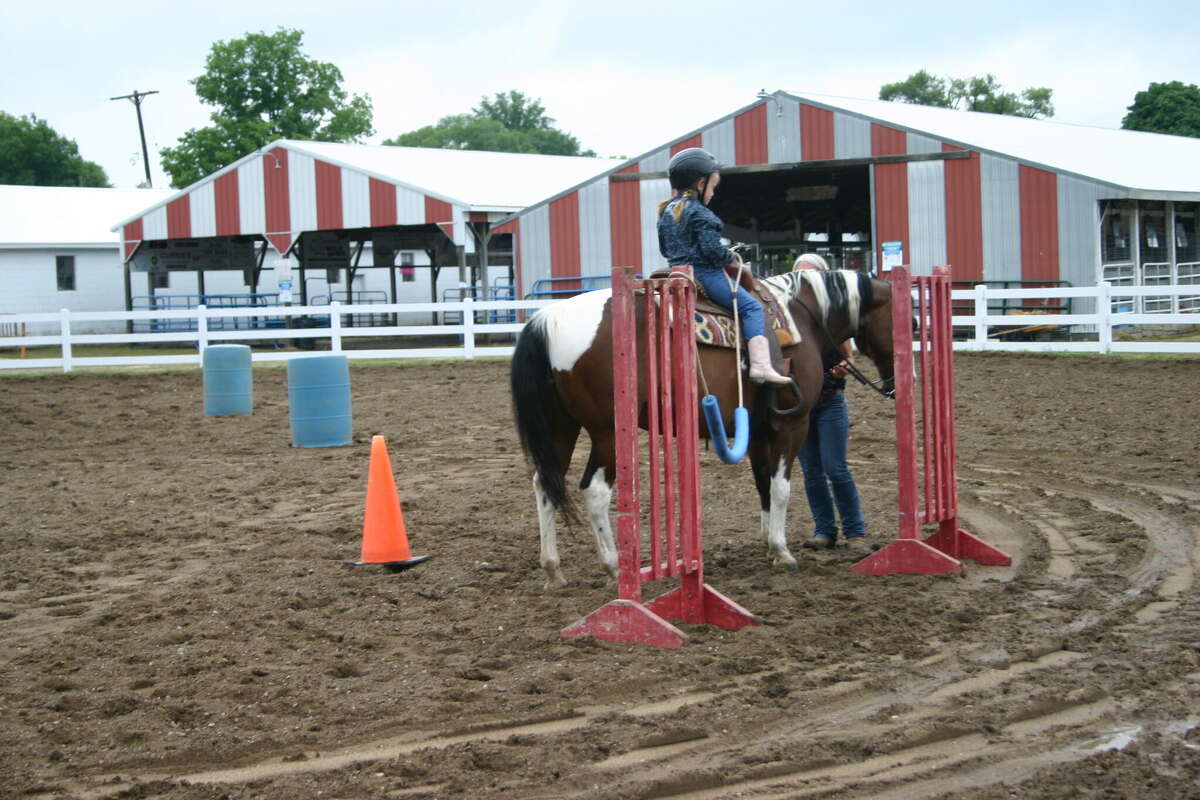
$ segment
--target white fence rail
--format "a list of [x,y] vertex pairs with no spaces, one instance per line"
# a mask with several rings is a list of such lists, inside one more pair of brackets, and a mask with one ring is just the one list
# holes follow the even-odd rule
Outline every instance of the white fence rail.
[[[1200,353],[1200,341],[1115,341],[1113,335],[1113,328],[1131,326],[1200,326],[1200,312],[1137,312],[1116,310],[1125,307],[1113,301],[1117,298],[1152,298],[1165,301],[1171,308],[1186,307],[1198,298],[1197,285],[1121,286],[1115,289],[1110,283],[1104,282],[1096,286],[1023,289],[991,289],[982,284],[970,289],[952,291],[952,299],[957,313],[953,318],[954,328],[972,328],[972,334],[965,340],[955,342],[954,349],[976,351],[1074,352],[1109,353]],[[1092,300],[1096,310],[1092,313],[1053,313],[989,314],[989,305],[995,301],[1022,300],[1027,307],[1045,299]],[[1006,329],[1052,326],[1083,333],[1090,332],[1096,337],[1078,341],[1000,341]],[[962,314],[964,301],[972,301],[972,314]]]
[[[0,336],[0,348],[53,346],[62,348],[58,358],[0,358],[0,370],[61,368],[65,372],[81,367],[200,365],[202,349],[214,342],[250,344],[283,340],[330,339],[330,351],[343,352],[351,359],[419,358],[463,358],[512,355],[513,345],[491,345],[479,341],[479,337],[494,334],[516,334],[524,325],[520,322],[483,323],[476,320],[477,313],[488,319],[492,312],[533,311],[554,301],[544,300],[475,301],[469,298],[460,302],[344,305],[226,308],[120,311],[72,311],[3,315],[2,323],[58,324],[58,334],[22,336]],[[75,356],[74,347],[95,344],[146,344],[195,346],[195,354],[127,356]],[[460,324],[380,326],[346,326],[342,318],[361,314],[374,316],[430,312],[458,314]],[[459,346],[344,350],[347,340],[365,337],[404,337],[409,336],[461,336]],[[77,321],[150,322],[162,325],[169,330],[145,333],[72,333],[72,323]],[[227,328],[231,320],[302,318],[328,320],[322,327]],[[284,361],[308,354],[312,351],[262,351],[251,354],[254,362]],[[214,320],[222,324],[214,330]]]
[[[329,339],[332,352],[343,352],[351,359],[424,358],[462,358],[511,355],[513,346],[479,342],[479,336],[519,333],[523,322],[477,323],[476,313],[530,311],[557,301],[544,300],[473,301],[470,297],[459,302],[272,307],[120,311],[90,311],[2,315],[0,322],[7,326],[53,323],[58,326],[58,334],[0,337],[0,349],[60,347],[60,358],[0,358],[0,370],[27,369],[61,369],[66,373],[77,367],[200,365],[202,349],[212,342],[270,342],[282,340]],[[1200,341],[1114,341],[1113,328],[1134,325],[1200,325],[1200,312],[1138,313],[1113,311],[1114,296],[1168,298],[1174,308],[1195,307],[1200,287],[1193,285],[1151,286],[1120,286],[1115,292],[1108,282],[1092,287],[1021,289],[990,289],[983,285],[951,292],[956,312],[953,325],[971,333],[954,345],[957,350],[1119,353],[1200,353]],[[1068,298],[1094,301],[1095,313],[989,314],[989,302],[1020,299],[1026,307],[1039,300]],[[459,325],[345,326],[342,318],[360,314],[378,315],[414,313],[459,314]],[[195,346],[197,353],[176,355],[108,356],[78,356],[73,353],[75,347],[93,344],[150,344]],[[407,336],[459,336],[462,344],[452,347],[345,349],[346,341],[362,337],[403,337]],[[72,334],[72,323],[80,320],[119,322],[151,321],[191,329],[144,333]],[[314,317],[329,319],[325,327],[211,329],[211,321],[265,318]],[[1075,341],[1002,341],[1005,331],[1044,325],[1061,327],[1088,338]],[[283,361],[306,355],[311,351],[258,351],[251,356],[255,362]],[[14,332],[15,327],[6,327],[0,333]]]

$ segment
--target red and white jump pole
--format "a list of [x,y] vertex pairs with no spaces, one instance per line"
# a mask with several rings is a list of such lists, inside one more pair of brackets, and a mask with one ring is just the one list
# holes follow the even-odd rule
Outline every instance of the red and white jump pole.
[[[757,623],[755,616],[704,583],[698,436],[699,432],[696,351],[694,332],[695,288],[684,274],[663,279],[634,279],[632,267],[613,269],[611,301],[616,442],[617,544],[619,552],[618,598],[561,632],[568,637],[588,635],[611,641],[643,643],[661,647],[679,647],[686,636],[667,619],[734,630]],[[649,563],[643,563],[642,554],[639,419],[646,420],[648,433],[649,513]],[[679,578],[678,588],[644,603],[642,584],[666,578]],[[645,388],[646,409],[639,408],[639,375]],[[643,330],[637,330],[637,304],[642,305]]]
[[[899,536],[879,551],[856,563],[851,569],[864,574],[881,575],[901,573],[936,574],[962,571],[962,558],[986,565],[1008,565],[1011,557],[958,526],[954,367],[950,269],[939,265],[932,276],[911,277],[904,267],[893,269],[893,333],[895,368],[897,475],[899,511]],[[920,447],[916,420],[917,400],[914,382],[914,288],[918,336],[916,352],[920,373]],[[938,524],[938,531],[922,541],[921,525]]]

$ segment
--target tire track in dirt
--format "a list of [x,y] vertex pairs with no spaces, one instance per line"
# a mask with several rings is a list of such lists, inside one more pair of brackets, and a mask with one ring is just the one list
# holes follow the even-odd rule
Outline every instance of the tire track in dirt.
[[[633,747],[588,766],[592,771],[619,773],[618,784],[645,798],[677,796],[718,799],[725,796],[798,797],[818,794],[844,784],[876,788],[903,782],[910,798],[919,785],[933,790],[951,779],[943,775],[984,754],[1027,770],[1087,755],[1073,745],[1040,752],[1036,742],[1049,728],[1067,728],[1079,738],[1098,734],[1100,724],[1111,721],[1115,706],[1110,698],[1092,696],[1049,704],[1039,698],[1038,673],[1068,667],[1087,670],[1088,655],[1056,648],[999,666],[964,672],[963,663],[987,648],[967,641],[957,643],[911,667],[912,679],[891,690],[872,689],[863,681],[846,681],[796,694],[807,706],[821,709],[801,721],[769,724],[757,733],[760,741],[788,741],[801,752],[805,744],[831,735],[847,746],[915,729],[924,731],[919,742],[847,764],[771,765],[714,787],[714,765],[735,764],[747,742],[732,750],[713,732],[686,727],[637,741]],[[575,712],[546,719],[501,720],[470,731],[414,731],[337,750],[276,757],[238,767],[177,774],[153,772],[95,777],[75,786],[80,797],[99,800],[149,781],[231,784],[334,770],[472,742],[501,742],[513,736],[537,737],[541,748],[554,748],[555,738],[584,729],[613,714],[667,721],[688,706],[718,703],[736,693],[754,691],[774,673],[750,675],[719,688],[695,688],[635,705],[619,703],[582,707]],[[1105,554],[1105,545],[1083,539],[1071,530],[1070,518],[1052,507],[1057,497],[1083,498],[1100,510],[1130,519],[1146,532],[1151,545],[1141,563],[1126,575],[1129,586],[1087,622],[1090,630],[1115,625],[1118,611],[1157,587],[1158,595],[1172,598],[1192,585],[1191,561],[1180,557],[1192,540],[1169,515],[1133,501],[1117,503],[1091,492],[1058,488],[1037,497],[1018,484],[993,484],[964,505],[964,520],[986,536],[989,531],[1025,525],[1050,545],[1044,567],[1046,575],[1069,586],[1079,573],[1078,561]],[[962,698],[978,700],[1000,693],[996,714],[1013,720],[994,735],[963,731],[956,718]],[[882,709],[898,709],[883,723],[874,719]],[[983,780],[994,771],[979,770],[977,778]],[[991,571],[971,569],[971,574],[988,575]],[[1067,636],[1077,621],[1059,632]],[[997,743],[996,736],[1013,741]]]
[[[726,797],[784,798],[817,795],[839,789],[838,796],[926,797],[957,785],[962,766],[985,753],[1011,769],[984,768],[972,771],[972,781],[982,786],[1047,766],[1085,758],[1091,751],[1079,743],[1098,736],[1119,710],[1111,697],[1091,691],[1076,701],[1041,700],[1038,672],[1070,667],[1086,673],[1094,658],[1083,653],[1058,650],[954,680],[927,678],[893,693],[872,693],[870,698],[851,705],[830,697],[823,713],[792,726],[773,726],[762,734],[763,740],[790,741],[797,752],[830,731],[859,728],[859,738],[869,741],[887,730],[900,730],[922,723],[943,723],[941,730],[953,732],[954,702],[964,697],[979,698],[1004,687],[994,713],[1015,719],[992,736],[968,733],[905,748],[849,764],[790,767],[777,764],[733,781],[714,773],[713,764],[736,763],[737,753],[725,750],[713,738],[699,738],[667,748],[642,746],[594,767],[617,762],[627,769],[624,785],[635,796],[648,799],[683,795],[714,800]],[[1084,499],[1099,510],[1127,518],[1144,530],[1151,545],[1140,563],[1125,574],[1129,587],[1110,598],[1106,613],[1087,617],[1087,627],[1093,631],[1120,626],[1121,611],[1155,585],[1161,595],[1176,596],[1191,586],[1194,568],[1189,557],[1194,541],[1178,521],[1134,501],[1117,504],[1091,493],[1058,488],[1032,499],[1024,486],[1010,484],[975,493],[1018,526],[1022,520],[1051,546],[1044,570],[1053,580],[1069,582],[1079,573],[1076,563],[1107,554],[1108,547],[1079,535],[1071,518],[1051,507],[1058,495]],[[1004,526],[1004,521],[964,502],[964,522],[982,532]],[[909,710],[890,715],[888,725],[871,727],[865,719],[877,709],[905,705]],[[1073,734],[1069,745],[1047,748],[1043,739],[1050,729]],[[945,668],[955,657],[955,647],[926,661]],[[1059,634],[1066,636],[1082,627],[1076,622],[1065,624]],[[878,786],[898,782],[904,787],[882,794]],[[1020,507],[998,496],[1022,494]],[[1156,603],[1143,603],[1136,613],[1142,615]],[[845,786],[869,787],[846,794]],[[1013,741],[996,742],[996,735]]]
[[305,773],[327,772],[366,762],[393,759],[422,750],[436,750],[471,742],[502,741],[514,736],[555,736],[585,728],[600,718],[618,714],[634,717],[668,716],[684,707],[704,703],[726,694],[741,691],[749,684],[758,680],[758,676],[751,676],[719,689],[695,688],[678,691],[672,696],[633,705],[622,703],[584,706],[571,713],[544,718],[496,721],[467,730],[420,730],[324,752],[316,751],[277,756],[243,766],[200,771],[184,774],[150,771],[134,774],[125,773],[95,776],[74,785],[72,790],[86,800],[100,800],[128,790],[138,782],[168,781],[207,784],[242,783]]

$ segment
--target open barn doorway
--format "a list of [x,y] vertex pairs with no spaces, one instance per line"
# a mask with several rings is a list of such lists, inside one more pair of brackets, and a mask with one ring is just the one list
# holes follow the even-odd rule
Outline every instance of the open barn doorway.
[[872,264],[870,181],[868,164],[833,168],[789,168],[725,172],[711,208],[726,222],[725,235],[733,241],[749,244],[755,272],[763,277],[789,271],[797,255],[814,251],[825,257],[833,268],[869,270]]

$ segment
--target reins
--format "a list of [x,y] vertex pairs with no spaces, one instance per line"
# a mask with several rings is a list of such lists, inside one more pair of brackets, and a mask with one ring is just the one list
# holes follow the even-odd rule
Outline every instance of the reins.
[[[846,371],[859,382],[886,398],[894,400],[895,396],[894,379],[881,379],[877,381],[872,381],[860,370],[848,360],[843,363]],[[795,301],[801,305],[808,313],[815,325],[824,337],[830,349],[836,351],[838,343],[834,342],[833,338],[824,322],[802,298],[794,297]],[[891,388],[883,388],[889,384],[891,384]]]

